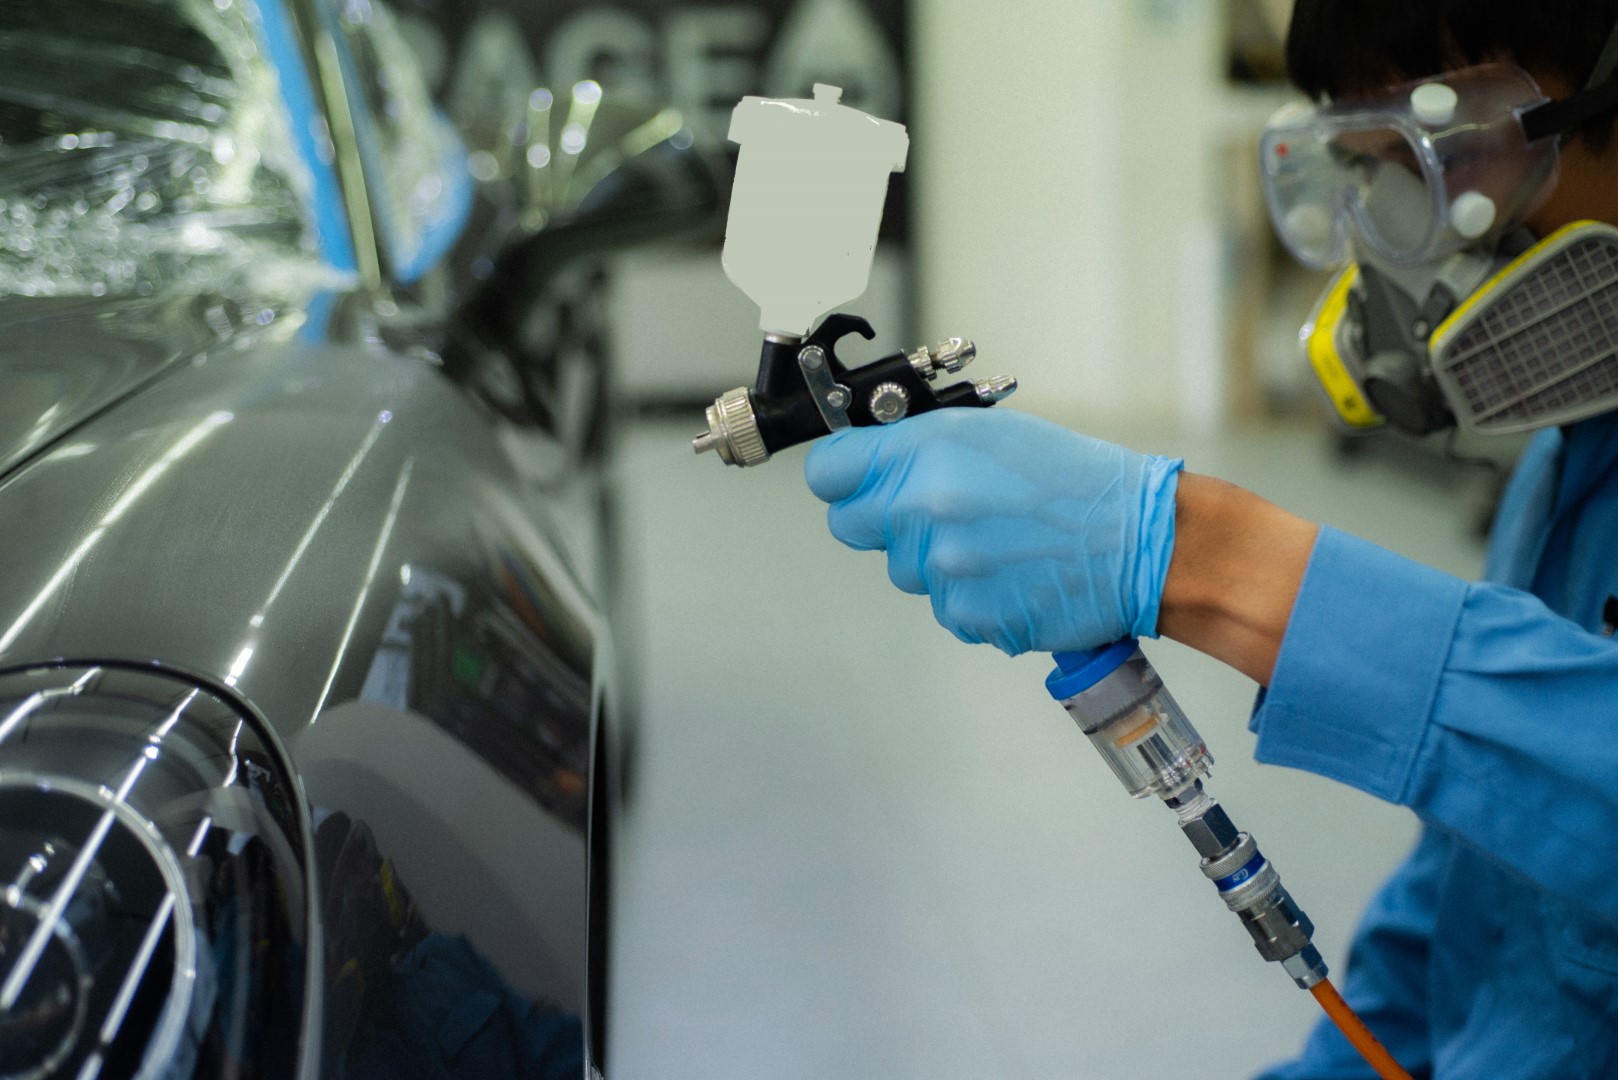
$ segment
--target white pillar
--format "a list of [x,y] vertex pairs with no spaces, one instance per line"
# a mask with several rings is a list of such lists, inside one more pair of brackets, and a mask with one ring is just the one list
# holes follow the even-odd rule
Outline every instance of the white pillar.
[[1218,9],[1200,0],[1078,0],[1060,4],[1017,0],[1001,4],[917,3],[913,8],[913,148],[920,333],[957,333],[977,339],[982,373],[1011,373],[1022,379],[1017,405],[1071,424],[1156,423],[1223,415],[1220,245],[1211,207],[1210,125],[1218,88]]

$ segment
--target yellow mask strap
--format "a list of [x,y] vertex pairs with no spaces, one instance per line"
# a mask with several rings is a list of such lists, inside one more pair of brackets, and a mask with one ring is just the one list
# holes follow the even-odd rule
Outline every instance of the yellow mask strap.
[[1305,332],[1305,346],[1309,362],[1340,419],[1351,428],[1368,429],[1380,426],[1384,421],[1367,400],[1347,368],[1338,346],[1338,334],[1346,314],[1349,293],[1358,276],[1358,267],[1352,264],[1342,271],[1328,288]]

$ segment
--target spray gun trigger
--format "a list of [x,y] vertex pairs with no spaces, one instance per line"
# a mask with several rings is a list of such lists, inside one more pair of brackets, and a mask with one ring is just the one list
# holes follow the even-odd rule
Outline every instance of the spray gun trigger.
[[808,345],[798,352],[798,362],[815,405],[830,432],[853,426],[846,413],[852,398],[849,389],[836,381],[831,369],[826,351],[820,345]]

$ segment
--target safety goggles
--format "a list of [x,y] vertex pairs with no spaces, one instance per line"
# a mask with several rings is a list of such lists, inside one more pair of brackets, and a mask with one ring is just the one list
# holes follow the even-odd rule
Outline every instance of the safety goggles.
[[1325,269],[1343,261],[1351,241],[1396,265],[1410,266],[1442,258],[1471,245],[1489,242],[1521,222],[1551,190],[1557,177],[1558,135],[1584,119],[1594,102],[1550,102],[1527,73],[1508,64],[1487,64],[1404,84],[1365,98],[1328,106],[1288,105],[1272,116],[1261,139],[1261,174],[1269,212],[1284,245],[1304,265]]

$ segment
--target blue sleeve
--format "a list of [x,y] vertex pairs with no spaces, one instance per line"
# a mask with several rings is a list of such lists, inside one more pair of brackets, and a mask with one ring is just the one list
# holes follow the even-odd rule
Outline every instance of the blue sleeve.
[[1596,852],[1608,850],[1618,831],[1618,644],[1556,615],[1531,594],[1490,584],[1470,584],[1329,528],[1321,530],[1269,686],[1253,718],[1259,760],[1314,771],[1415,810],[1425,822],[1478,847],[1538,885],[1618,922],[1618,874]]

